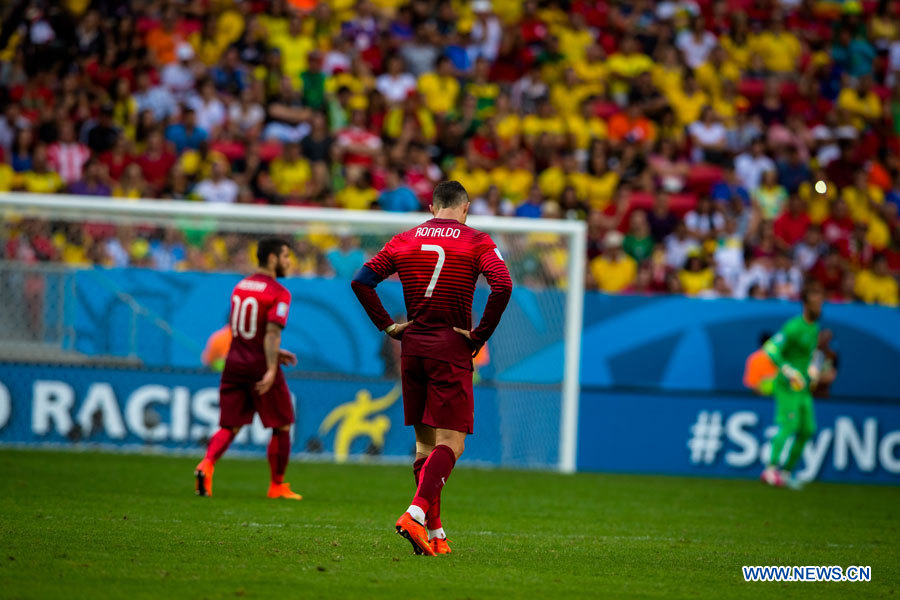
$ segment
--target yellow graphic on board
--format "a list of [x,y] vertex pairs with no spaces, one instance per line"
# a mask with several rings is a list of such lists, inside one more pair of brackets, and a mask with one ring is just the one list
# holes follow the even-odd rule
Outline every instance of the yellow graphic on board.
[[354,401],[343,404],[332,410],[321,423],[318,435],[323,436],[335,427],[334,455],[336,462],[345,462],[349,454],[351,444],[357,437],[366,436],[370,438],[374,447],[383,448],[385,436],[391,425],[390,419],[381,413],[395,403],[400,396],[400,387],[396,386],[383,397],[373,399],[369,391],[363,388],[357,392]]

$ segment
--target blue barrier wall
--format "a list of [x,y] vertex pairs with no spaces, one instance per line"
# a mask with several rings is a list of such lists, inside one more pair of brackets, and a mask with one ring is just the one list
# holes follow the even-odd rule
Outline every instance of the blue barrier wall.
[[[213,373],[11,365],[0,365],[0,444],[97,443],[112,446],[145,446],[202,453],[205,440],[215,431],[218,417],[218,377]],[[772,401],[748,397],[594,392],[582,393],[577,461],[579,470],[741,477],[758,477],[772,434]],[[378,380],[331,380],[320,377],[288,377],[298,416],[292,437],[294,452],[314,451],[328,453],[339,459],[377,449],[376,453],[408,461],[415,450],[412,431],[403,425],[402,400],[393,382]],[[816,406],[819,428],[816,438],[807,446],[801,476],[829,481],[900,483],[900,412],[896,404],[820,402]],[[509,393],[495,386],[480,385],[476,387],[476,432],[467,439],[465,461],[487,464],[552,466],[556,462],[558,422],[550,415],[542,415],[536,405],[548,403],[545,390],[516,389]],[[258,421],[240,434],[234,449],[263,454],[271,434]]]
[[[601,392],[589,392],[582,395],[577,466],[581,470],[757,478],[770,455],[770,441],[776,430],[773,424],[773,402],[769,399],[741,396],[712,395],[708,396]],[[818,430],[816,436],[806,447],[799,475],[810,480],[900,483],[900,405],[884,403],[817,401],[815,407]]]
[[[190,450],[201,454],[204,443],[218,429],[218,374],[193,371],[164,371],[60,366],[41,366],[0,364],[0,444],[71,444],[80,441],[121,447],[148,445],[171,450]],[[413,432],[404,426],[399,386],[390,380],[356,378],[339,380],[289,375],[287,380],[295,402],[296,421],[292,437],[294,453],[308,451],[311,443],[321,445],[321,451],[341,458],[364,453],[372,447],[381,455],[407,460],[415,451]],[[538,405],[547,403],[548,392],[537,388],[510,391],[481,384],[476,386],[475,433],[466,443],[466,461],[511,466],[536,465],[550,467],[558,461],[558,408],[553,408],[550,415],[541,414]],[[271,434],[256,419],[252,426],[243,430],[235,444],[235,449],[264,453]],[[546,425],[541,431],[517,424],[511,402]]]
[[[743,391],[741,381],[746,357],[758,348],[758,338],[762,332],[775,333],[785,321],[799,313],[800,305],[796,302],[721,299],[708,300],[671,297],[609,296],[588,292],[585,304],[581,382],[584,387],[620,388],[641,388],[652,390],[719,392]],[[900,379],[895,368],[900,364],[900,311],[890,308],[852,304],[826,304],[820,326],[833,330],[840,357],[840,375],[832,388],[833,394],[847,397],[900,398]],[[553,345],[522,362],[505,375],[512,379],[529,374],[542,374],[541,365],[562,363],[562,346]]]
[[[798,303],[773,301],[702,300],[673,297],[608,296],[590,292],[586,296],[581,381],[587,387],[716,392],[739,392],[745,359],[756,347],[761,332],[773,332],[799,311]],[[128,293],[153,314],[139,319],[136,351],[147,366],[199,367],[199,354],[208,335],[226,323],[229,294],[239,276],[219,274],[168,273],[137,269],[114,270],[92,269],[75,273],[76,310],[71,311],[76,338],[75,348],[87,354],[128,355],[131,312],[116,293]],[[291,313],[283,344],[299,354],[304,370],[380,377],[385,370],[380,352],[383,338],[372,326],[353,295],[346,280],[285,279],[292,294]],[[826,306],[821,325],[833,330],[842,365],[832,393],[846,397],[900,398],[894,366],[900,364],[900,310],[846,303]],[[551,383],[561,382],[563,347],[560,326],[550,327],[549,318],[558,318],[563,299],[558,291],[533,291],[519,286],[496,334],[495,346],[504,350],[492,356],[492,369],[483,376],[503,381]],[[389,280],[378,289],[391,314],[404,314],[400,284]],[[171,336],[153,323],[156,316],[172,326],[176,334]],[[476,319],[488,293],[480,287],[476,296]]]
[[[587,293],[585,299],[578,457],[578,469],[587,470],[757,477],[772,433],[772,403],[741,390],[743,364],[763,331],[773,332],[800,310],[797,303],[773,301],[697,300],[678,297],[626,297]],[[73,273],[74,304],[66,310],[75,348],[87,354],[125,356],[134,350],[150,370],[0,365],[0,443],[65,443],[77,433],[89,441],[120,445],[150,444],[198,452],[217,422],[217,376],[198,369],[200,351],[208,335],[226,322],[229,293],[239,276],[218,274],[168,273],[136,269],[117,270],[91,269]],[[407,458],[412,451],[412,434],[403,427],[399,395],[384,371],[384,336],[374,330],[345,281],[287,279],[293,298],[284,345],[298,353],[304,374],[288,377],[299,408],[293,450],[299,452],[320,444],[324,451],[341,456],[363,453],[372,448],[387,456]],[[833,481],[899,482],[900,470],[900,310],[858,305],[826,305],[822,325],[833,330],[841,364],[831,400],[817,403],[819,433],[806,450],[803,475]],[[565,300],[559,291],[538,291],[519,287],[491,345],[491,363],[479,371],[482,384],[476,387],[476,433],[467,444],[467,460],[504,465],[554,465],[558,455],[559,384],[562,374],[561,327],[550,325]],[[258,425],[243,432],[236,448],[262,453],[270,434]],[[379,288],[389,312],[403,314],[401,286],[389,280]],[[134,348],[127,334],[135,317],[121,294],[128,294],[149,312],[138,318]],[[476,318],[488,292],[480,288],[476,296]]]
[[[133,312],[121,295],[128,295],[150,314],[137,317],[136,356],[147,366],[195,368],[201,366],[200,355],[207,337],[228,322],[231,292],[240,277],[226,274],[160,272],[142,269],[86,269],[74,273],[75,304],[70,325],[75,333],[74,349],[89,355],[129,356]],[[281,281],[293,295],[288,325],[283,334],[283,345],[296,353],[305,371],[379,376],[385,372],[381,351],[384,337],[376,330],[353,294],[348,280],[287,278]],[[562,339],[562,326],[550,327],[547,319],[558,314],[564,303],[564,296],[556,291],[534,291],[523,287],[516,289],[504,317],[504,325],[495,335],[494,345],[503,351],[492,354],[491,368],[482,375],[491,378],[496,370],[502,370]],[[398,281],[387,281],[379,286],[379,293],[389,314],[403,316],[405,312],[401,287]],[[562,365],[548,366],[540,379],[544,382],[560,382],[562,377]],[[489,289],[480,286],[476,291],[474,316],[478,317],[486,301]],[[163,321],[173,332],[159,326]]]

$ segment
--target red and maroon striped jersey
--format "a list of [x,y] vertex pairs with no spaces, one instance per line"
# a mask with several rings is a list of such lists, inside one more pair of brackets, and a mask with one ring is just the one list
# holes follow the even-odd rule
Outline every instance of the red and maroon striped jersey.
[[[402,342],[402,355],[429,357],[472,368],[472,351],[487,341],[499,322],[511,294],[512,285],[508,270],[496,245],[488,235],[451,219],[435,219],[395,236],[365,265],[382,280],[397,272],[402,283],[408,319],[415,322],[404,331]],[[472,304],[478,274],[483,274],[491,287],[491,293],[479,326],[472,331],[473,344],[460,334],[453,331],[453,327],[470,330],[472,326]],[[372,306],[372,298],[353,286],[373,321],[381,329],[393,323],[375,296],[378,306]]]
[[264,342],[268,323],[274,323],[283,328],[287,321],[291,299],[290,292],[273,278],[263,273],[257,273],[245,278],[236,285],[232,293],[230,320],[232,339],[223,374],[224,379],[260,379],[267,369]]

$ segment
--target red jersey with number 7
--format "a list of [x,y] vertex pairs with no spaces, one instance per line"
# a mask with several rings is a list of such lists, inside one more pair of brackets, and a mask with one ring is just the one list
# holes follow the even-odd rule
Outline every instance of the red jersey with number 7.
[[[511,294],[512,285],[508,270],[496,245],[489,235],[453,220],[436,218],[395,236],[365,265],[383,279],[397,272],[402,284],[408,319],[414,321],[404,332],[401,343],[402,355],[433,358],[472,369],[472,350],[481,346],[494,331]],[[479,326],[471,332],[472,342],[453,330],[453,327],[472,330],[471,314],[475,288],[479,273],[484,275],[492,291]],[[384,322],[367,307],[376,325],[383,329]]]
[[248,379],[257,380],[264,375],[267,367],[264,346],[264,341],[268,323],[274,323],[283,328],[287,321],[291,299],[289,291],[272,277],[261,273],[257,273],[244,279],[237,284],[232,292],[230,322],[232,333],[232,340],[223,372],[223,380]]

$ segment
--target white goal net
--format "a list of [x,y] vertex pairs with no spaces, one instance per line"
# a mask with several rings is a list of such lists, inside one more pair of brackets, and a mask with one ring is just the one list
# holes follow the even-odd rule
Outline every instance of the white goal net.
[[[0,393],[33,411],[31,420],[70,439],[116,443],[134,441],[187,451],[201,443],[213,425],[215,372],[222,342],[215,334],[225,328],[230,290],[239,276],[253,269],[254,241],[271,234],[287,238],[295,252],[294,269],[285,282],[294,297],[282,345],[298,354],[300,365],[285,372],[298,406],[294,451],[329,454],[340,460],[361,456],[407,457],[412,447],[412,433],[403,430],[398,397],[398,345],[372,327],[348,286],[353,273],[394,234],[425,221],[429,215],[248,205],[214,205],[187,202],[123,201],[59,195],[0,194],[2,259],[0,275]],[[507,263],[515,286],[510,305],[485,351],[476,358],[475,433],[467,443],[466,459],[487,464],[575,470],[580,351],[586,234],[583,222],[470,216],[468,224],[492,235]],[[404,318],[400,282],[386,281],[378,289],[390,313]],[[97,398],[96,380],[102,380],[123,407],[118,421]],[[63,380],[58,396],[19,398],[47,378]],[[480,279],[472,317],[476,324],[490,290]],[[4,431],[0,422],[0,441],[41,433]],[[128,404],[139,395],[140,409]],[[157,385],[156,397],[144,388]]]

